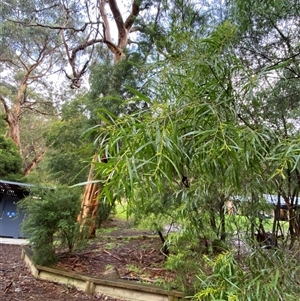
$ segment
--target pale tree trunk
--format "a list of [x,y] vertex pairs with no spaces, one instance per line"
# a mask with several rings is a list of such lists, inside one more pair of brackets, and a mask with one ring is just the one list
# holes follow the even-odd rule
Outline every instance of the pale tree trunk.
[[29,76],[27,73],[24,79],[21,83],[19,87],[17,95],[13,106],[10,108],[8,104],[8,101],[2,97],[2,95],[0,99],[4,107],[5,113],[6,114],[5,119],[9,126],[9,136],[15,143],[18,148],[20,154],[22,155],[21,143],[20,136],[20,122],[22,113],[21,111],[21,107],[24,102],[27,85],[27,81]]
[[[123,16],[120,11],[116,0],[101,0],[99,8],[103,20],[104,28],[104,41],[107,45],[110,50],[114,55],[114,63],[118,63],[125,59],[124,51],[128,45],[129,34],[134,22],[140,11],[140,5],[141,1],[135,0],[132,1],[131,11],[125,21],[123,20]],[[110,31],[110,27],[105,8],[106,3],[108,3],[112,14],[118,31],[118,43],[114,44],[112,41]]]
[[[96,230],[97,216],[99,204],[99,200],[100,188],[97,183],[88,183],[85,187],[85,189],[81,204],[81,209],[79,214],[77,220],[81,225],[81,233],[83,233],[89,238],[95,237]],[[94,164],[97,160],[98,156],[95,154],[93,158],[91,166],[88,177],[88,182],[92,182],[94,178]],[[88,233],[84,233],[86,229]]]
[[6,120],[9,126],[9,136],[15,143],[18,148],[20,155],[22,155],[22,151],[20,137],[20,120],[18,116],[18,114],[15,114],[11,112],[10,111],[7,115],[5,120]]
[[[4,107],[6,114],[5,119],[9,126],[9,137],[13,140],[17,147],[21,156],[22,156],[22,149],[20,135],[20,123],[22,115],[22,105],[24,104],[24,100],[26,96],[25,93],[27,86],[27,84],[23,82],[19,88],[15,103],[12,108],[9,108],[4,98],[0,96],[0,99]],[[29,163],[22,173],[27,176],[42,159],[47,149],[45,149],[35,156],[31,163]]]
[[[47,63],[48,67],[44,71],[44,72],[38,75],[33,74],[39,66],[41,66],[43,62],[50,52],[48,53],[47,47],[48,41],[45,41],[44,47],[42,47],[36,60],[33,64],[26,64],[26,62],[22,60],[21,56],[18,56],[18,63],[22,68],[24,75],[18,87],[17,93],[14,99],[9,99],[4,96],[0,95],[0,101],[4,107],[5,115],[6,113],[5,119],[9,127],[9,136],[15,143],[18,148],[20,154],[22,157],[22,149],[20,135],[20,123],[23,113],[28,109],[27,104],[28,106],[27,94],[28,84],[33,82],[38,79],[43,77],[52,66],[52,60]],[[32,164],[29,164],[28,168],[25,168],[24,175],[28,175],[44,155],[45,151],[44,151],[34,158]]]
[[[22,102],[17,100],[13,107],[10,109],[7,104],[6,100],[1,96],[0,95],[0,100],[2,103],[4,107],[6,114],[6,115],[5,119],[9,127],[9,132],[8,136],[13,140],[17,147],[21,156],[22,156],[22,151],[20,135],[20,122],[22,113],[21,112],[21,106]],[[31,162],[26,166],[23,172],[23,175],[27,176],[35,167],[42,159],[47,150],[47,148],[45,148],[45,149],[35,156]]]
[[[101,0],[99,7],[100,13],[103,21],[104,31],[104,37],[103,41],[114,55],[114,63],[117,64],[125,59],[124,51],[128,44],[128,36],[135,19],[138,14],[140,9],[139,5],[140,1],[133,0],[132,5],[132,9],[125,22],[116,1],[117,0]],[[88,225],[88,237],[92,237],[95,236],[96,228],[96,223],[99,206],[99,201],[100,187],[95,183],[90,183],[86,185],[81,205],[81,211],[77,221],[81,224],[81,231]],[[108,2],[111,11],[118,30],[118,41],[117,45],[112,42],[110,30],[110,26],[105,8],[105,7]],[[92,163],[88,178],[88,181],[92,181],[94,174],[94,164]],[[92,162],[96,162],[98,156],[95,155]],[[105,162],[105,155],[100,161]]]

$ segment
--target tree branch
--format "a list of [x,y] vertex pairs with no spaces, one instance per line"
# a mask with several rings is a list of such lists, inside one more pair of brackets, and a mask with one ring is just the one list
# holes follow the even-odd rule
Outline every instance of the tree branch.
[[1,96],[0,95],[0,100],[2,103],[4,107],[5,113],[7,113],[8,115],[9,111],[9,108],[5,99]]
[[66,30],[64,29],[72,30],[76,32],[84,32],[87,26],[90,25],[97,24],[100,22],[85,22],[83,26],[80,28],[71,27],[67,26],[55,26],[47,25],[35,22],[36,23],[28,23],[17,20],[8,19],[8,21],[19,24],[23,25],[25,27],[38,27],[51,29],[58,30]]
[[103,24],[104,40],[111,42],[112,42],[111,37],[110,31],[110,27],[109,23],[105,9],[106,0],[101,0],[99,8],[101,16],[103,20]]
[[23,173],[24,173],[25,176],[29,174],[33,169],[41,160],[46,152],[48,148],[45,148],[41,153],[37,154],[31,162],[31,163],[28,164],[25,169]]
[[123,19],[116,1],[114,0],[109,0],[108,2],[114,18],[117,28],[118,29],[119,37],[126,35],[126,32]]
[[130,14],[127,18],[124,25],[127,30],[129,30],[132,26],[135,20],[135,19],[138,15],[140,10],[140,5],[136,2],[140,2],[142,1],[138,1],[134,0],[132,4],[132,9]]

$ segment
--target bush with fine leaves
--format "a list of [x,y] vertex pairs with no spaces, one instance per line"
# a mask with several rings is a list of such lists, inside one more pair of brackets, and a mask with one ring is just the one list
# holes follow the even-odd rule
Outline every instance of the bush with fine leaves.
[[209,301],[213,300],[224,301],[259,301],[263,300],[276,301],[280,300],[285,301],[294,301],[299,300],[299,266],[298,261],[295,257],[291,258],[284,252],[279,250],[275,251],[265,252],[259,249],[257,251],[249,255],[239,262],[235,260],[232,252],[228,252],[220,254],[214,259],[204,256],[203,264],[201,269],[199,269],[195,285],[198,286],[198,291],[192,298],[193,301]]
[[59,246],[61,248],[67,247],[69,253],[71,253],[75,245],[79,242],[80,232],[80,226],[77,221],[77,217],[80,210],[80,193],[75,189],[71,189],[67,187],[59,187],[54,190],[45,188],[36,189],[31,191],[31,195],[20,202],[19,209],[26,212],[26,217],[22,225],[22,230],[33,246],[33,259],[35,263],[40,264],[49,265],[55,263],[57,259],[55,252]]

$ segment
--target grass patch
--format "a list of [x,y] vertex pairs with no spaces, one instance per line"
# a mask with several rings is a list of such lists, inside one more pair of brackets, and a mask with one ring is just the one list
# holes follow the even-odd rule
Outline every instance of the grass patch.
[[100,228],[96,230],[96,234],[99,235],[97,234],[102,234],[106,235],[112,233],[114,231],[118,230],[119,228],[115,226],[114,227],[108,228]]
[[115,266],[111,264],[107,264],[105,267],[105,271],[106,271],[114,267]]
[[137,274],[141,274],[143,272],[142,268],[136,265],[132,264],[127,264],[126,267],[127,270],[131,272],[133,272]]
[[[248,218],[244,216],[240,215],[226,215],[226,226],[229,232],[241,231],[245,231],[249,230],[250,226],[250,222]],[[271,232],[273,228],[273,218],[267,218],[262,221],[264,228],[266,232]],[[289,226],[288,222],[284,221],[279,221],[280,225],[284,232],[285,233],[289,232],[288,231]],[[258,227],[259,223],[259,219],[257,217],[255,220],[255,223]]]
[[115,207],[114,217],[122,221],[130,219],[129,218],[127,212],[127,202],[121,202],[123,203],[118,202]]
[[107,242],[103,247],[107,250],[112,250],[117,247],[121,245],[120,244],[115,242]]

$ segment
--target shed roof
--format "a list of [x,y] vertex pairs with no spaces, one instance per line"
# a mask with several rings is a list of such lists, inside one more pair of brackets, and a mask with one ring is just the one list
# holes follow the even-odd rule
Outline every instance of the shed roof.
[[[266,202],[269,204],[276,206],[278,203],[278,195],[265,194],[264,193],[262,197],[266,200]],[[234,196],[233,195],[232,200],[237,201],[251,201],[251,197],[243,196],[244,197],[238,196]],[[280,208],[285,209],[287,209],[287,205],[283,197],[281,196],[279,196],[279,200]],[[294,204],[293,205],[298,208],[300,207],[300,199],[299,197],[299,201]]]
[[25,183],[10,181],[0,179],[0,193],[2,194],[9,191],[10,192],[12,192],[17,195],[20,196],[28,195],[29,193],[29,188],[35,186],[32,184]]

